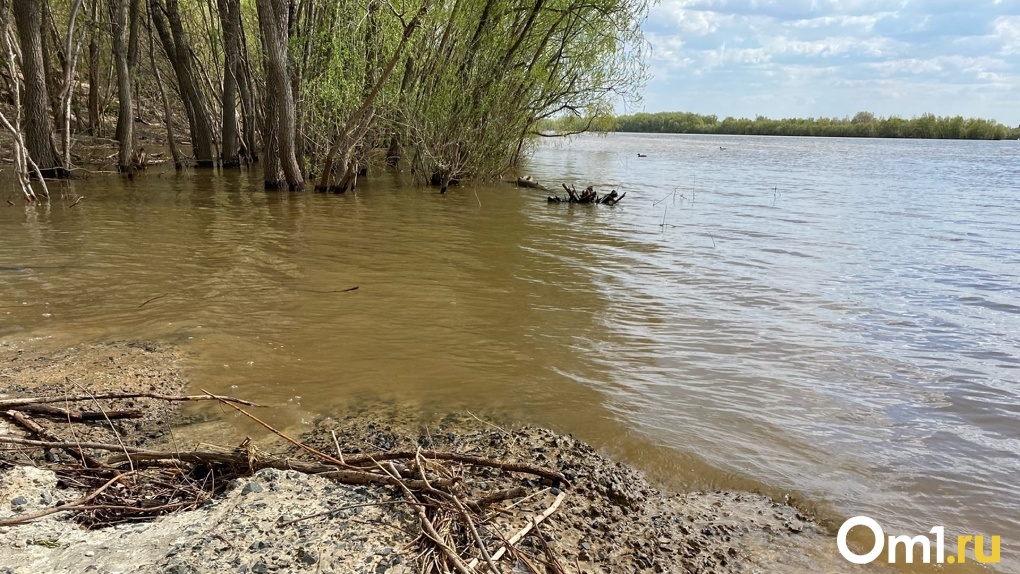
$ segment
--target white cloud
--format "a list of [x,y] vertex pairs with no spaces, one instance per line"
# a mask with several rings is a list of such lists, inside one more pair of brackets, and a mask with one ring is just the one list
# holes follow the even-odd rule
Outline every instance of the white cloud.
[[1007,56],[1020,54],[1020,16],[1004,16],[996,19],[993,24],[994,35],[1001,43],[1001,48],[1000,55]]
[[1020,123],[1020,53],[1020,2],[998,2],[991,0],[928,0],[924,1],[848,0],[666,0],[654,9],[645,33],[652,50],[652,72],[663,78],[651,81],[648,110],[683,109],[721,115],[782,115],[799,110],[819,115],[844,116],[867,108],[878,113],[911,116],[931,111],[938,114],[992,117],[1011,124]]

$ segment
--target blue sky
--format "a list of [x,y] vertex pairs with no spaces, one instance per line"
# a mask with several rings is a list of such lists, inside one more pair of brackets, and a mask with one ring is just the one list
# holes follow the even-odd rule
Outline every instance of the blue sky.
[[995,119],[1011,126],[1020,125],[1020,0],[662,0],[653,9],[643,29],[651,50],[647,61],[652,76],[643,93],[644,101],[631,111],[684,111],[737,117],[844,117],[866,109],[880,116],[895,115],[909,118],[926,112]]

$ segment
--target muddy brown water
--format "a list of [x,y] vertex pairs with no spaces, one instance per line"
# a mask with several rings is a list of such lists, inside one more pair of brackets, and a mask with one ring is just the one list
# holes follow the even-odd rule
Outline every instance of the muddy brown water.
[[[545,193],[498,183],[458,188],[443,196],[384,173],[365,181],[356,195],[264,193],[256,174],[175,173],[157,165],[133,181],[99,175],[53,191],[69,197],[35,207],[0,205],[0,336],[9,339],[44,336],[70,342],[133,338],[172,340],[192,355],[188,376],[197,388],[241,395],[279,406],[264,415],[280,427],[297,428],[319,415],[377,401],[413,406],[425,415],[455,410],[541,425],[576,435],[674,485],[761,489],[778,496],[788,492],[833,521],[862,513],[877,519],[889,534],[922,534],[941,524],[949,534],[1001,535],[1003,570],[1020,569],[1020,385],[1019,142],[932,142],[779,138],[616,135],[542,146],[526,169],[539,179],[629,192],[617,208],[545,204]],[[11,180],[3,179],[2,194],[16,198]]]

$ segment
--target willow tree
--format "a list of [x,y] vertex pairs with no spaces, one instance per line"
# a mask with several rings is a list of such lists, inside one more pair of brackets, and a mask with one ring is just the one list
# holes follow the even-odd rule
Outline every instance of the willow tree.
[[263,135],[264,146],[263,163],[265,187],[270,190],[285,186],[292,190],[302,189],[304,185],[303,175],[297,160],[295,145],[296,121],[293,97],[288,70],[288,2],[284,0],[256,0],[263,45],[263,57],[266,79],[266,96]]
[[[76,113],[79,129],[98,135],[117,109],[118,166],[128,166],[133,146],[136,113],[160,106],[175,163],[179,163],[173,117],[187,117],[192,152],[197,166],[235,166],[261,148],[266,187],[302,188],[306,179],[317,179],[319,189],[350,190],[368,164],[384,154],[389,164],[405,160],[421,179],[445,186],[454,178],[495,176],[520,158],[539,120],[564,111],[584,116],[603,113],[639,83],[643,69],[627,50],[642,46],[639,23],[645,12],[644,0],[204,0],[67,0],[63,1],[0,0],[0,5],[11,7],[17,24],[18,65],[0,70],[0,91],[10,92],[5,83],[24,84],[24,123],[12,123],[43,170],[63,170],[53,144],[53,118],[59,117],[65,142],[71,142],[71,115]],[[87,42],[87,106],[72,106],[78,46]],[[148,63],[138,67],[139,45]]]
[[193,63],[194,59],[193,52],[186,34],[177,0],[149,0],[150,18],[166,56],[171,63],[176,76],[178,89],[183,107],[188,120],[194,154],[198,167],[212,167],[215,163],[215,142],[207,99],[198,79]]
[[50,177],[66,177],[68,172],[60,160],[53,139],[53,130],[49,92],[47,84],[47,67],[44,55],[43,22],[44,3],[36,0],[12,0],[12,10],[18,33],[24,88],[23,100],[25,121],[22,126],[25,144],[29,155],[39,167],[43,175]]
[[[367,63],[360,105],[347,117],[345,122],[337,124],[338,132],[331,145],[323,163],[322,171],[317,189],[323,191],[344,192],[354,188],[361,165],[355,155],[359,148],[364,148],[364,140],[375,120],[377,100],[401,60],[415,32],[429,11],[431,0],[424,0],[407,22],[403,16],[398,16],[401,26],[399,40],[393,49],[383,68],[376,73],[370,57],[365,58]],[[381,31],[378,21],[368,17],[369,28],[365,35],[365,45],[372,53],[376,50],[375,43],[381,40]]]
[[[13,117],[9,120],[0,110],[0,123],[12,134],[14,141],[13,152],[14,171],[26,201],[33,202],[41,196],[48,199],[49,194],[43,175],[38,166],[29,155],[22,136],[20,94],[20,82],[16,69],[16,57],[10,21],[11,17],[8,11],[8,7],[0,4],[0,43],[3,47],[2,58],[5,64],[3,75],[10,79],[9,86],[10,91],[8,95],[13,109]],[[32,189],[30,181],[30,171],[38,177],[43,192],[39,195]]]
[[[116,131],[116,138],[119,142],[118,167],[121,171],[131,170],[134,151],[134,112],[133,105],[134,101],[132,89],[137,58],[129,58],[130,45],[137,43],[138,17],[137,0],[109,0],[109,9],[111,26],[113,51],[117,80],[117,88],[119,108]],[[131,9],[131,4],[135,4],[135,10]]]
[[236,167],[240,165],[239,152],[240,148],[237,125],[237,103],[238,79],[241,75],[241,37],[242,31],[240,15],[240,0],[218,0],[217,5],[223,40],[224,62],[222,90],[221,139],[221,162],[224,167]]
[[434,29],[422,35],[416,51],[420,63],[408,112],[413,171],[429,182],[445,187],[451,180],[466,176],[487,177],[499,174],[520,159],[529,135],[540,120],[563,111],[588,116],[608,113],[618,98],[633,98],[645,74],[636,50],[642,46],[640,25],[648,7],[642,0],[455,0],[441,17],[433,18]]

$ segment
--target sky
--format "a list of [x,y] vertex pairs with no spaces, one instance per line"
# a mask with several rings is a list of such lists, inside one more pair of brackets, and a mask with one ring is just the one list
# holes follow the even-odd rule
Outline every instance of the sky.
[[662,0],[654,6],[643,28],[650,50],[647,60],[651,77],[643,92],[643,101],[625,111],[687,111],[724,117],[851,117],[859,111],[910,118],[923,114],[991,118],[1013,127],[1020,124],[1020,0]]

